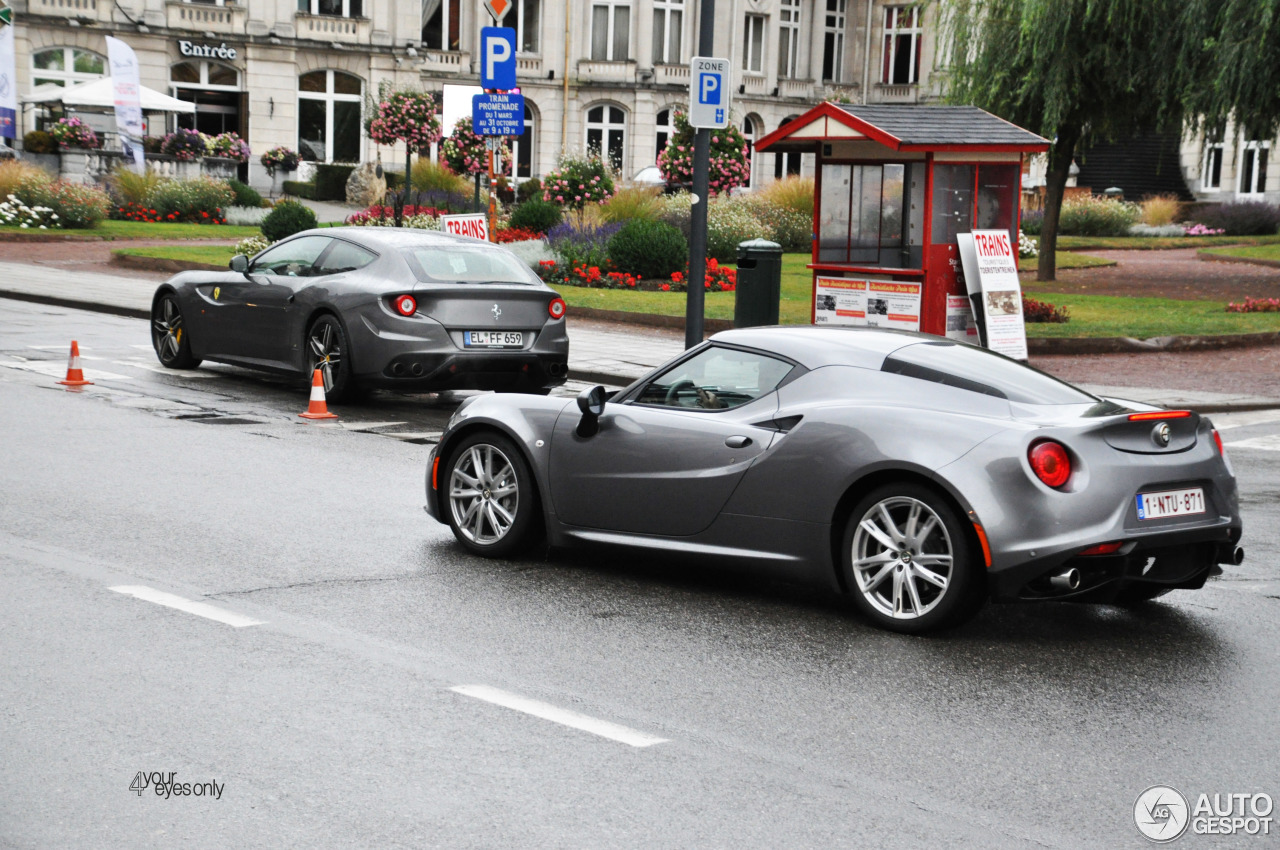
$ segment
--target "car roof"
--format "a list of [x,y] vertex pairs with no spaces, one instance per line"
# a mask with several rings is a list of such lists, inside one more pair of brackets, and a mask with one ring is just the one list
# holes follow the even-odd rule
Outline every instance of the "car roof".
[[833,365],[848,365],[871,369],[880,369],[886,357],[900,348],[921,342],[938,341],[938,337],[897,330],[863,327],[830,327],[797,325],[735,329],[714,334],[712,341],[775,352],[812,369]]
[[425,247],[451,245],[485,245],[498,246],[479,239],[417,228],[373,227],[372,226],[339,226],[311,229],[295,235],[317,235],[343,238],[375,249],[384,248]]

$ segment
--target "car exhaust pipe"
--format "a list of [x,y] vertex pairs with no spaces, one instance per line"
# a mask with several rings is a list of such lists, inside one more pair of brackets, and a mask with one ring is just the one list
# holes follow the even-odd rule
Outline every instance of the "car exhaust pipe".
[[411,373],[416,377],[420,377],[423,373],[423,367],[421,363],[414,363],[411,368]]
[[405,366],[403,362],[398,362],[392,365],[392,373],[397,376],[402,376],[405,372]]
[[1244,561],[1244,551],[1242,547],[1237,547],[1233,550],[1231,563],[1238,566]]
[[1050,585],[1058,590],[1071,591],[1078,589],[1080,585],[1081,578],[1079,570],[1073,567],[1051,576],[1049,580]]

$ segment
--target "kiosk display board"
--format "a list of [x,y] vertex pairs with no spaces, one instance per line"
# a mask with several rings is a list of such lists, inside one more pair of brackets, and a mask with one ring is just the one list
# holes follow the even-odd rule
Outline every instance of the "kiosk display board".
[[964,270],[964,277],[971,299],[976,301],[982,313],[983,341],[987,348],[1015,359],[1026,360],[1028,356],[1020,283],[1017,274],[1017,265],[1008,230],[984,230],[965,234],[957,234],[957,242]]
[[865,326],[918,331],[920,326],[922,283],[915,282],[817,277],[814,289],[814,324],[828,325]]

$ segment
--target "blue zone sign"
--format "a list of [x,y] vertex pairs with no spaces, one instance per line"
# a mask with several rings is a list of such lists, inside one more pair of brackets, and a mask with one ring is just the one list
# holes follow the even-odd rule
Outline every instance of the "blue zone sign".
[[730,68],[728,59],[704,57],[693,57],[691,65],[690,108],[688,118],[690,125],[696,128],[724,128],[728,125],[730,106]]
[[524,132],[524,96],[517,94],[481,94],[473,96],[473,131],[479,136],[521,136]]

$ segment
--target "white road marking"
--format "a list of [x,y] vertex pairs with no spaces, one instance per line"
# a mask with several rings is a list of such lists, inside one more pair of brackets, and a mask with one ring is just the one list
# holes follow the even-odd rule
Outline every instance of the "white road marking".
[[1226,447],[1233,450],[1238,449],[1251,449],[1271,451],[1280,451],[1280,435],[1269,435],[1233,442],[1224,443]]
[[186,599],[182,597],[145,586],[134,586],[122,585],[110,587],[112,591],[132,596],[139,599],[200,616],[238,628],[263,624],[264,622],[211,605]]
[[1272,410],[1218,414],[1207,414],[1219,431],[1240,427],[1280,422],[1280,411]]
[[139,360],[115,360],[114,365],[125,366],[142,369],[159,374],[185,378],[212,378],[216,375],[206,371],[182,369],[171,369],[154,362],[146,362]]
[[370,431],[375,429],[408,424],[408,423],[400,421],[372,422],[349,422],[343,421],[339,424],[345,429],[350,431],[359,432]]
[[[48,361],[27,361],[5,360],[0,362],[0,367],[4,367],[33,372],[51,377],[63,378],[66,376],[67,368],[65,363]],[[83,371],[87,380],[114,380],[133,381],[131,377],[95,369],[88,369]]]
[[667,740],[623,726],[564,709],[484,685],[460,685],[449,689],[460,694],[501,706],[635,747],[645,747],[666,742]]
[[404,440],[421,440],[434,442],[438,442],[443,433],[442,431],[428,431],[426,432],[387,432],[381,435]]

